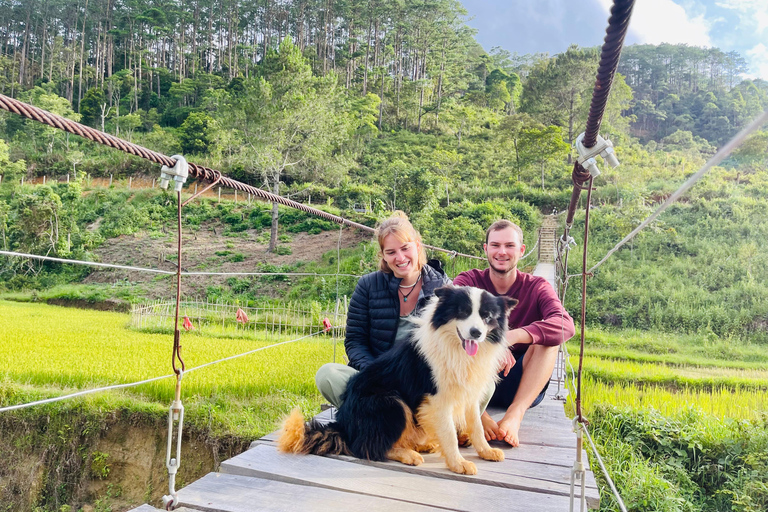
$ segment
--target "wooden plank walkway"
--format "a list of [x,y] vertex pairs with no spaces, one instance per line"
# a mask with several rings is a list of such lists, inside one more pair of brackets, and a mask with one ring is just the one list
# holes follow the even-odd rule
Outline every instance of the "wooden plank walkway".
[[[179,491],[181,506],[194,511],[225,512],[307,510],[337,512],[343,511],[440,510],[490,512],[497,511],[565,511],[569,509],[570,473],[575,457],[575,435],[564,413],[563,402],[554,398],[557,382],[551,382],[547,396],[540,405],[528,411],[520,431],[521,446],[514,448],[500,442],[491,443],[504,450],[506,459],[500,463],[481,460],[471,447],[461,449],[463,456],[477,465],[478,475],[458,475],[449,471],[437,454],[425,454],[425,463],[415,468],[395,462],[373,462],[342,456],[330,457],[285,454],[278,452],[274,443],[278,432],[272,433],[253,443],[249,450],[221,464],[219,472],[209,474]],[[589,508],[599,508],[599,493],[593,474],[588,472],[586,495]],[[317,415],[320,420],[331,420],[333,409]],[[498,420],[503,416],[503,410],[492,410],[492,416]],[[134,512],[148,512],[154,509],[145,505]]]

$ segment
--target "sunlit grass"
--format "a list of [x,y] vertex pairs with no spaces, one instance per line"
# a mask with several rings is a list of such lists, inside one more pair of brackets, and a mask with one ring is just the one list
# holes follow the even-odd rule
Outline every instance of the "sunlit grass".
[[[614,331],[599,329],[588,329],[586,339],[582,388],[583,406],[587,415],[598,406],[606,404],[639,410],[654,409],[666,415],[673,415],[688,407],[694,407],[715,418],[758,419],[768,412],[768,350],[762,346],[704,335],[680,335],[632,330]],[[577,347],[571,345],[571,364],[578,365]],[[570,415],[573,411],[573,389],[567,405]]]
[[[62,392],[141,380],[171,374],[172,335],[144,333],[128,329],[128,314],[79,310],[43,305],[0,301],[0,331],[3,339],[0,345],[0,375],[5,382],[37,386],[62,388]],[[272,348],[185,374],[182,383],[183,396],[191,400],[204,401],[229,409],[248,408],[255,403],[266,409],[271,398],[284,403],[284,397],[295,397],[289,403],[306,401],[309,408],[319,407],[320,399],[314,383],[314,374],[321,365],[333,359],[334,343],[328,337],[320,336]],[[249,351],[291,338],[272,338],[268,341],[258,340],[208,337],[181,333],[182,355],[188,369],[215,360]],[[155,401],[168,402],[174,393],[175,377],[133,388],[130,393]],[[343,346],[337,342],[336,360],[342,360]]]
[[[597,380],[588,375],[583,378],[582,386],[583,408],[588,419],[593,408],[601,404],[609,404],[624,408],[630,408],[638,410],[654,409],[665,415],[673,415],[687,407],[695,407],[718,419],[730,418],[755,420],[768,413],[768,394],[762,389],[733,389],[725,387],[711,390],[704,389],[686,388],[671,391],[661,386],[649,384],[638,385],[631,383],[608,383]],[[575,412],[574,405],[575,391],[571,390],[566,406],[569,416],[573,416]]]
[[724,387],[733,388],[768,389],[768,370],[752,370],[702,367],[696,366],[670,366],[651,363],[641,363],[629,361],[611,360],[585,356],[584,361],[584,372],[595,380],[610,383],[645,384],[654,384],[668,388],[717,389]]

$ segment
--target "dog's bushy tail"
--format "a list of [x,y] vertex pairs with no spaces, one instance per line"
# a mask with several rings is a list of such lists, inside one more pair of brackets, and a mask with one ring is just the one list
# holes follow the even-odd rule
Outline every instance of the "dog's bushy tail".
[[335,423],[323,425],[314,420],[306,423],[302,414],[299,409],[294,409],[284,423],[277,444],[280,451],[288,453],[327,455],[353,455],[343,438]]

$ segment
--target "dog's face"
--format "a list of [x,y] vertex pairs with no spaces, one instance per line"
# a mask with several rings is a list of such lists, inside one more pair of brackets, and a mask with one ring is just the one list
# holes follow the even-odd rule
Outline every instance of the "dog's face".
[[433,328],[437,329],[451,322],[455,323],[457,333],[464,349],[469,356],[473,356],[478,352],[480,344],[486,342],[497,344],[502,342],[506,343],[505,336],[509,311],[517,304],[517,300],[507,297],[497,297],[481,289],[469,287],[459,287],[445,286],[434,291],[438,301],[431,323]]

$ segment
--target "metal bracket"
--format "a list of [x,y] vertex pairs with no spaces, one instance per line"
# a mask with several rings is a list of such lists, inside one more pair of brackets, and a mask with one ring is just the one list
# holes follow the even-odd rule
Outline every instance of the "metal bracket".
[[593,178],[600,175],[600,171],[597,165],[596,156],[601,156],[604,161],[614,168],[618,167],[619,163],[614,151],[612,142],[598,135],[596,144],[592,147],[588,148],[583,145],[583,140],[586,133],[581,133],[577,138],[575,142],[576,148],[579,154],[578,161],[590,174]]
[[171,168],[165,165],[162,165],[160,181],[160,188],[167,189],[170,181],[174,180],[174,188],[176,192],[180,192],[188,176],[188,164],[184,157],[180,155],[174,155],[169,158],[175,160],[175,165]]

